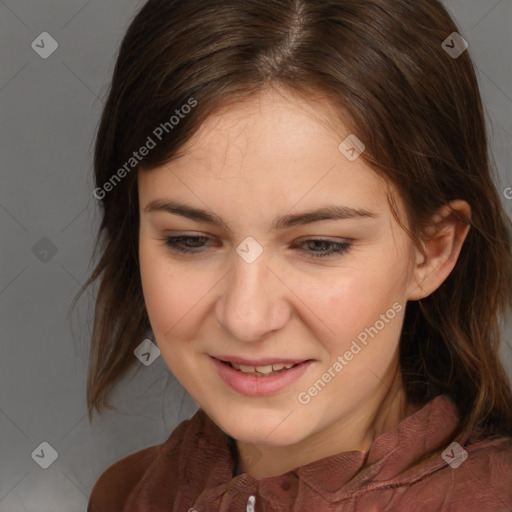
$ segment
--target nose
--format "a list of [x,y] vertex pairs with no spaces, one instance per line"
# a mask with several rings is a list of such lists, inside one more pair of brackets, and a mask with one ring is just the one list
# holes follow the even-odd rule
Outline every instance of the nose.
[[291,314],[291,308],[286,294],[291,292],[274,271],[268,267],[265,253],[251,263],[247,263],[244,259],[235,254],[233,260],[233,267],[224,280],[221,295],[216,305],[215,312],[218,321],[222,327],[228,331],[231,336],[239,340],[248,342],[260,340],[271,332],[284,328]]

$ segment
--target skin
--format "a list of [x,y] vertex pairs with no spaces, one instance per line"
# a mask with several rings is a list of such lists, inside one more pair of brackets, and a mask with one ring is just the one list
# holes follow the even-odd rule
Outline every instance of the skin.
[[[470,219],[471,209],[464,201],[454,201],[437,212],[423,241],[423,251],[415,246],[393,218],[386,196],[389,186],[360,158],[351,163],[337,147],[351,133],[328,117],[329,105],[322,101],[308,102],[284,91],[266,90],[247,101],[223,109],[210,116],[184,148],[184,155],[158,168],[139,172],[140,235],[139,242],[140,270],[147,311],[160,352],[171,371],[213,421],[238,442],[240,472],[247,472],[256,478],[274,476],[334,454],[352,450],[368,451],[372,441],[420,408],[406,401],[401,381],[398,346],[407,301],[425,297],[437,289],[453,269],[469,227],[455,218],[451,210]],[[230,354],[254,359],[268,357],[314,359],[313,364],[300,379],[273,396],[249,397],[232,390],[220,378],[208,354]],[[308,390],[365,329],[373,325],[395,302],[405,307],[306,405],[299,403],[298,394]],[[275,217],[314,209],[327,203],[370,210],[376,217],[321,221],[272,232],[271,223]],[[214,213],[225,221],[229,229],[163,211],[146,211],[147,204],[157,199],[176,200]],[[209,237],[200,244],[187,242],[181,246],[199,247],[199,253],[180,254],[164,244],[167,236],[184,234]],[[261,245],[263,253],[250,265],[234,250],[249,235]],[[353,241],[347,252],[319,258],[313,255],[330,251],[334,246],[304,241],[319,237],[337,242]],[[402,220],[406,218],[401,201],[397,198]]]

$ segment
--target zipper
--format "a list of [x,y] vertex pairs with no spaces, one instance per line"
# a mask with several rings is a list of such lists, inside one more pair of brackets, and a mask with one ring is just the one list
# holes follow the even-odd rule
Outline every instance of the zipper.
[[255,512],[254,506],[255,504],[255,497],[256,496],[252,495],[248,498],[246,506],[246,511],[244,512]]

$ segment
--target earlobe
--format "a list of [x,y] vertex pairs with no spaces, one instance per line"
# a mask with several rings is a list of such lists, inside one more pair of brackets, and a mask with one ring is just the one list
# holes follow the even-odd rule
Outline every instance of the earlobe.
[[426,297],[439,288],[453,270],[460,254],[464,242],[470,229],[471,213],[471,208],[467,202],[462,200],[455,200],[443,206],[431,219],[431,223],[425,229],[421,242],[422,250],[416,248],[416,259],[407,300],[418,300]]

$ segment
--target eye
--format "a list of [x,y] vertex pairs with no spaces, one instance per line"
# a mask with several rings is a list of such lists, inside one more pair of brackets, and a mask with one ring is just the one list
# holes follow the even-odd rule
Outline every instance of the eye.
[[[342,242],[326,239],[315,239],[314,238],[301,241],[292,248],[305,246],[308,248],[299,250],[309,253],[307,256],[312,258],[327,257],[335,255],[342,255],[348,252],[353,243],[349,242]],[[170,236],[165,238],[165,245],[175,252],[180,253],[191,253],[193,254],[203,252],[202,249],[210,238],[206,236],[178,235],[180,236]]]
[[[196,249],[202,247],[202,242],[210,239],[204,236],[199,236],[181,235],[179,236],[172,236],[166,237],[165,241],[165,245],[169,247],[173,251],[181,253],[194,253],[201,252]],[[181,245],[188,241],[192,241],[192,247],[188,246]]]
[[[303,241],[299,244],[297,244],[301,246],[305,245],[314,250],[306,251],[310,253],[308,256],[315,258],[323,257],[327,257],[335,255],[342,255],[348,252],[352,244],[351,242],[338,242],[333,240],[325,239],[308,239]],[[331,249],[327,249],[328,246]]]

